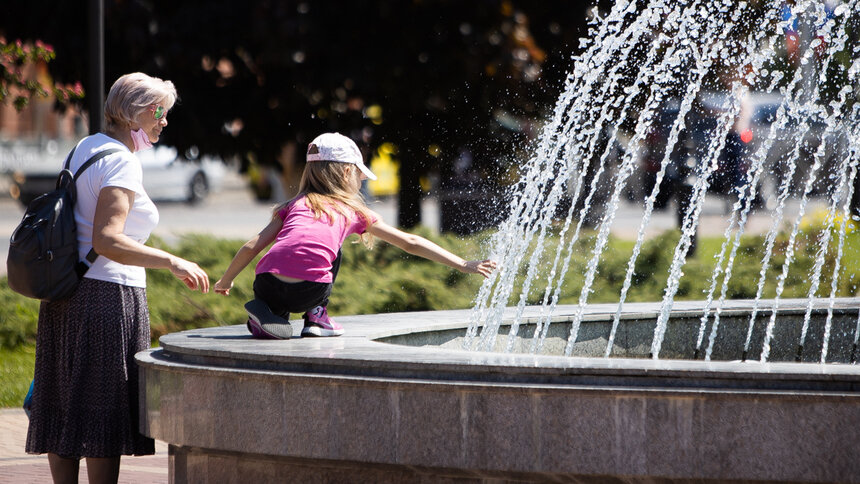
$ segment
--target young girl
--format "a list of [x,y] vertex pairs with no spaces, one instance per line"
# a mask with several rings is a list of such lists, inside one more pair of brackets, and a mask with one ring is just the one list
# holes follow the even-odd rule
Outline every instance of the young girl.
[[362,180],[377,178],[364,164],[358,147],[351,139],[336,133],[325,133],[314,139],[308,148],[307,162],[296,198],[275,208],[272,220],[262,231],[241,247],[225,272],[213,288],[217,292],[228,296],[235,277],[265,248],[275,242],[258,263],[253,287],[255,299],[244,305],[250,316],[247,325],[254,338],[290,339],[293,332],[288,321],[289,313],[303,313],[304,325],[301,336],[340,336],[345,330],[327,315],[326,305],[341,262],[341,245],[350,234],[358,234],[370,249],[373,235],[408,252],[457,269],[465,273],[477,273],[487,277],[496,265],[492,260],[466,261],[420,236],[405,233],[384,223],[380,216],[367,208],[359,192]]

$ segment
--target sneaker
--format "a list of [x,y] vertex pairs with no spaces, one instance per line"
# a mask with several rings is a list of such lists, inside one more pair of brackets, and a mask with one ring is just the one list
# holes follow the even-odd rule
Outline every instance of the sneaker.
[[322,306],[317,306],[304,314],[303,318],[305,322],[302,332],[302,336],[339,336],[345,333],[343,327],[328,316],[326,307]]
[[255,299],[245,304],[245,308],[249,315],[247,326],[253,337],[261,339],[290,339],[292,336],[292,327],[288,320],[274,314],[265,303],[258,299]]
[[262,328],[258,322],[254,320],[249,317],[246,326],[248,330],[251,334],[253,339],[275,339],[266,333]]

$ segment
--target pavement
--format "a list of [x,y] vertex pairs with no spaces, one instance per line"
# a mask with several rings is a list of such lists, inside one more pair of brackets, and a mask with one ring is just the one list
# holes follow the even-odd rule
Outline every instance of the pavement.
[[[22,409],[0,409],[0,483],[17,484],[43,483],[52,482],[47,455],[30,455],[24,452],[28,422],[26,415]],[[168,484],[168,467],[167,444],[156,440],[156,454],[152,456],[123,456],[121,460],[119,482],[129,484]],[[86,461],[82,459],[79,477],[79,482],[87,482]]]

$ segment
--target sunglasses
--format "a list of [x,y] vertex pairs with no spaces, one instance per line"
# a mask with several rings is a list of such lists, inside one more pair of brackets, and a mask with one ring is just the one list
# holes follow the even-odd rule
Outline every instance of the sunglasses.
[[150,111],[151,109],[154,113],[154,118],[157,120],[161,120],[166,114],[166,112],[163,106],[158,105],[158,106],[152,105],[154,106],[150,106]]

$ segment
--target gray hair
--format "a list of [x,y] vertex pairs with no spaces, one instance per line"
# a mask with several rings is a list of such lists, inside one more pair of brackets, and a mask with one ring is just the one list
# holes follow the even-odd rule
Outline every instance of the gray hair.
[[138,72],[123,75],[114,82],[106,98],[104,109],[106,125],[107,129],[114,129],[132,125],[139,114],[154,104],[162,105],[166,111],[172,108],[177,98],[177,92],[172,82],[153,77],[143,73]]

